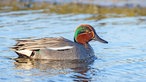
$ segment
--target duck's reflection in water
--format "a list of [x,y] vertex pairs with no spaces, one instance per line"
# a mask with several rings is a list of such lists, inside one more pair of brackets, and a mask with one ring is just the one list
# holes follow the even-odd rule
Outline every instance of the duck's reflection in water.
[[88,81],[92,78],[85,74],[90,70],[90,65],[92,65],[93,61],[94,63],[95,57],[94,59],[78,60],[61,60],[63,61],[57,60],[59,61],[55,60],[36,60],[25,58],[16,58],[14,63],[17,70],[18,69],[23,69],[28,70],[32,69],[36,68],[34,69],[39,69],[39,70],[47,72],[47,75],[52,75],[50,76],[54,75],[65,74],[73,73],[74,74],[69,77],[74,79],[74,81]]

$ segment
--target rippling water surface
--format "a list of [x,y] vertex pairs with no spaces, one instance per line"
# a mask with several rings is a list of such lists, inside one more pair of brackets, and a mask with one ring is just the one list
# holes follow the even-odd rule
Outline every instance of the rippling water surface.
[[[92,14],[60,14],[50,13],[52,14],[45,13],[41,10],[25,10],[21,11],[1,12],[0,15],[0,71],[0,82],[9,82],[13,81],[18,82],[54,82],[58,81],[67,82],[79,81],[104,82],[146,82],[146,17],[144,16],[133,17],[115,18],[107,18],[100,20],[83,20],[93,16]],[[97,58],[95,61],[86,65],[86,62],[76,63],[77,62],[71,63],[62,61],[62,63],[55,61],[39,61],[35,62],[28,60],[24,60],[30,63],[22,63],[20,64],[12,59],[17,58],[17,54],[10,50],[10,47],[14,45],[17,42],[14,40],[21,39],[33,38],[53,37],[62,36],[71,40],[73,40],[74,31],[76,27],[83,23],[91,24],[95,29],[99,36],[108,41],[110,44],[104,44],[94,41],[90,42],[95,52]]]

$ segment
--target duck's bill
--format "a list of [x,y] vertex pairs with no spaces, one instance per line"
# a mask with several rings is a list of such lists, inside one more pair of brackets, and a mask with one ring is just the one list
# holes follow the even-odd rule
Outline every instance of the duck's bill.
[[96,35],[94,39],[94,40],[98,41],[102,43],[108,43],[108,42],[104,40],[97,35]]

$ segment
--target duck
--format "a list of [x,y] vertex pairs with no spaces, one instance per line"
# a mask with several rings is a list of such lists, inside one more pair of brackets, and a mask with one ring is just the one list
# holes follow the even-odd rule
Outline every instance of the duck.
[[81,60],[88,59],[94,57],[95,57],[93,47],[92,49],[91,45],[88,43],[92,40],[98,41],[102,43],[108,43],[107,41],[103,39],[98,36],[95,30],[91,25],[87,24],[81,24],[76,28],[74,36],[74,41],[72,41],[63,37],[51,37],[35,39],[25,39],[17,40],[17,42],[11,49],[18,54],[18,58],[22,58],[39,59],[57,60]]

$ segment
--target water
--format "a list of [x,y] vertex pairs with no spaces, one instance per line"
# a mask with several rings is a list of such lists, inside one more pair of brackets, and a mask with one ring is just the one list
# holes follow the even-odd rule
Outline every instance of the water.
[[[43,82],[68,82],[81,81],[88,82],[86,81],[93,82],[145,82],[146,80],[146,46],[145,48],[146,42],[146,16],[129,17],[117,18],[112,18],[112,17],[99,20],[84,20],[94,15],[92,14],[64,14],[48,13],[44,13],[44,10],[22,10],[18,11],[2,12],[0,14],[0,69],[0,82]],[[99,36],[108,41],[110,44],[103,44],[98,42],[92,41],[90,43],[94,50],[97,58],[95,61],[88,64],[85,63],[87,62],[77,63],[45,61],[41,61],[33,62],[29,60],[24,60],[30,63],[18,63],[12,59],[17,58],[17,54],[10,50],[10,47],[14,45],[17,42],[14,40],[21,39],[32,38],[55,37],[62,36],[68,39],[73,40],[74,31],[77,26],[84,23],[92,25],[95,29]]]

